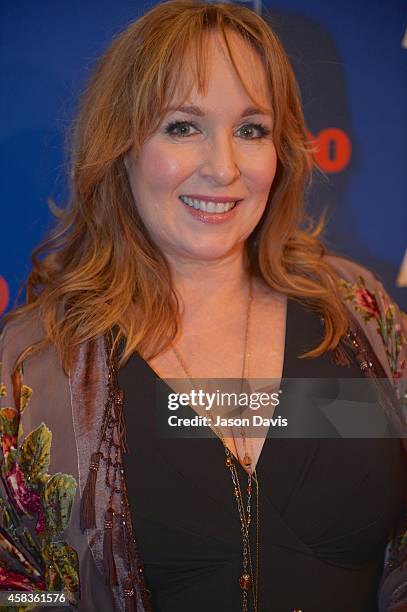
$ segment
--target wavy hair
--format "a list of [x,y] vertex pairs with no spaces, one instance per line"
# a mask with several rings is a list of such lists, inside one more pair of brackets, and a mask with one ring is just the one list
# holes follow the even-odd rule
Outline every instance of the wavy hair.
[[[120,365],[136,350],[148,359],[167,348],[177,333],[179,307],[167,262],[148,234],[135,205],[123,158],[132,146],[137,152],[154,132],[174,99],[183,99],[195,84],[200,94],[206,91],[205,35],[212,29],[222,34],[232,62],[250,99],[261,107],[239,71],[239,60],[233,56],[228,40],[228,32],[237,33],[256,50],[262,61],[269,82],[274,123],[273,136],[278,158],[276,174],[263,216],[246,243],[246,251],[253,274],[259,275],[269,287],[305,302],[325,318],[324,337],[320,344],[303,356],[313,358],[336,346],[347,325],[345,310],[336,289],[337,274],[327,260],[320,237],[325,220],[309,224],[304,205],[304,194],[312,173],[313,160],[304,120],[297,83],[285,52],[269,24],[255,12],[239,4],[201,2],[194,0],[170,0],[155,6],[116,37],[98,62],[84,90],[70,140],[70,198],[66,208],[58,211],[56,227],[32,253],[33,268],[26,282],[26,302],[7,317],[14,318],[37,309],[45,330],[44,339],[32,348],[36,350],[50,342],[54,344],[64,368],[68,371],[73,349],[81,343],[115,329],[115,342],[124,342]],[[178,79],[187,58],[191,68],[186,79]]]

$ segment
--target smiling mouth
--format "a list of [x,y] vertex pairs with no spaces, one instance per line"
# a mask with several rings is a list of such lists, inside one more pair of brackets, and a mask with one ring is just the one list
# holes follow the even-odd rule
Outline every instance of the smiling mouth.
[[192,208],[208,213],[215,213],[219,214],[227,212],[236,206],[238,201],[234,201],[221,203],[217,202],[209,201],[205,201],[184,196],[179,196],[180,200]]

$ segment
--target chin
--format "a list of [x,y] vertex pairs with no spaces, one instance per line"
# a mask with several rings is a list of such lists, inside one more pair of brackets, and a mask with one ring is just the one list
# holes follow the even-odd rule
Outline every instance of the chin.
[[193,259],[204,262],[205,261],[216,261],[221,259],[228,255],[231,252],[224,249],[206,249],[198,250],[188,251],[188,256]]

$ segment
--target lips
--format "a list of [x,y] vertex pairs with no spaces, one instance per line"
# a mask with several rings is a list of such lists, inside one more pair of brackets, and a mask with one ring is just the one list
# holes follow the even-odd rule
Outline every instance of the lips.
[[185,196],[180,196],[180,200],[191,208],[197,210],[199,210],[205,213],[214,214],[222,214],[226,213],[233,208],[237,203],[233,201],[217,202],[213,200],[206,200],[196,199],[191,197]]
[[179,198],[189,215],[190,215],[198,221],[211,225],[213,224],[217,225],[220,224],[227,223],[238,214],[238,210],[240,206],[240,202],[228,202],[224,203],[211,201],[195,200],[187,196],[180,196]]
[[235,203],[239,201],[244,198],[233,196],[234,195],[226,196],[210,196],[198,194],[182,194],[180,198],[186,197],[190,198],[194,200],[199,200],[209,202],[209,201],[217,203],[224,203],[233,202]]

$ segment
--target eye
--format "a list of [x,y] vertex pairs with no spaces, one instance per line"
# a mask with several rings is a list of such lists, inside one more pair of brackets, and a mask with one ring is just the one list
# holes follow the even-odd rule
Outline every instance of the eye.
[[[185,138],[195,134],[191,133],[191,128],[199,131],[199,129],[195,123],[188,121],[183,121],[177,120],[169,123],[165,128],[165,133],[175,137]],[[246,140],[258,140],[267,137],[270,133],[270,129],[260,123],[248,123],[241,127],[238,131],[244,131],[244,136],[242,137]]]
[[[270,129],[264,125],[260,123],[249,123],[239,128],[239,131],[244,131],[247,136],[244,136],[244,139],[253,140],[264,138],[270,134]],[[253,136],[253,132],[257,132],[258,135]]]
[[165,133],[173,136],[186,137],[191,135],[189,132],[190,128],[198,129],[196,125],[192,122],[184,121],[171,121],[165,128]]

